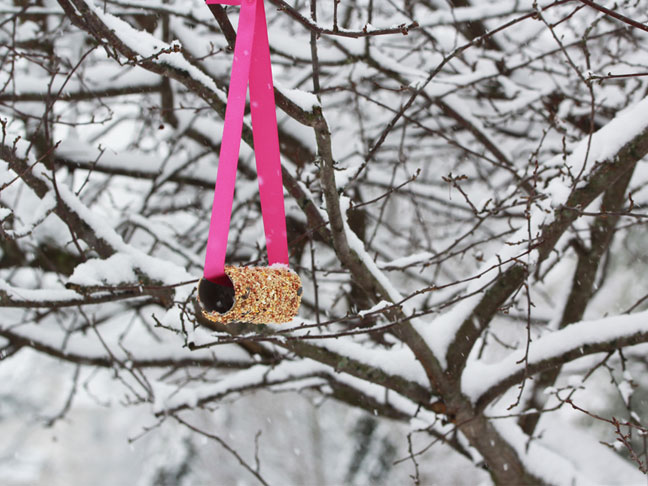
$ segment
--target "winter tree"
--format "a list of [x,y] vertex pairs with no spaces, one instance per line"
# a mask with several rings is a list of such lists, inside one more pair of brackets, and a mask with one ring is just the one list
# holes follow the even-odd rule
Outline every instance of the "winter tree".
[[[203,317],[196,301],[196,284],[202,273],[240,7],[204,4],[201,0],[1,0],[0,285],[1,420],[0,473],[9,484],[55,484],[48,474],[61,451],[36,440],[25,457],[26,428],[63,431],[91,412],[92,429],[70,443],[79,472],[60,484],[116,484],[129,478],[129,484],[644,484],[648,465],[648,288],[645,234],[648,176],[644,158],[648,152],[648,16],[642,1],[418,0],[265,0],[276,97],[291,265],[304,282],[301,311],[289,325],[214,324]],[[245,118],[227,261],[237,265],[264,265],[266,256],[249,113]],[[130,447],[138,459],[113,464],[108,457]],[[105,465],[93,473],[83,454]]]

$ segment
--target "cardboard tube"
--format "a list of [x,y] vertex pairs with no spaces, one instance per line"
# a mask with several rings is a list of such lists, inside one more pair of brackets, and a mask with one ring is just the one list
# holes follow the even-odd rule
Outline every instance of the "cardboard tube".
[[204,278],[198,283],[198,299],[203,315],[208,319],[214,322],[221,323],[243,322],[257,324],[284,323],[290,322],[297,314],[301,300],[302,291],[301,280],[297,274],[284,265],[277,264],[267,267],[247,267],[225,266],[225,272],[230,281],[231,286],[214,283]]

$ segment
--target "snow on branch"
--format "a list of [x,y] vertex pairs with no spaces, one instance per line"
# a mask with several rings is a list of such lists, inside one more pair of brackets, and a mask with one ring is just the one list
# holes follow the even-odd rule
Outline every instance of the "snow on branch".
[[[515,417],[501,420],[495,420],[493,424],[495,428],[512,446],[527,469],[545,484],[560,486],[588,486],[594,484],[611,484],[623,478],[630,484],[635,484],[640,475],[633,472],[629,466],[612,452],[599,444],[581,440],[571,446],[575,448],[584,448],[575,454],[565,446],[563,451],[553,443],[547,443],[542,436],[531,440],[526,436],[515,422]],[[597,457],[607,465],[607,471],[600,471],[591,465],[591,457]],[[589,454],[588,461],[574,460],[572,455],[578,455],[582,453]],[[574,441],[574,434],[570,434],[568,441]],[[554,424],[559,428],[564,424]],[[564,435],[561,440],[566,441]]]
[[259,388],[307,379],[325,374],[327,370],[326,366],[311,360],[300,360],[298,361],[284,361],[275,366],[257,365],[224,377],[215,384],[196,387],[186,387],[179,389],[174,386],[161,382],[154,382],[153,387],[155,400],[154,407],[156,415],[165,415],[188,408],[204,405],[209,402],[221,399],[229,395],[241,393]]
[[[463,367],[477,338],[486,327],[501,305],[519,288],[528,272],[544,261],[572,222],[580,216],[579,211],[584,209],[615,181],[630,169],[648,153],[648,97],[618,114],[613,120],[589,137],[585,137],[565,160],[560,154],[546,164],[558,173],[563,165],[569,167],[572,174],[584,173],[576,187],[570,187],[571,179],[565,174],[552,179],[543,196],[531,209],[528,224],[522,225],[500,250],[485,263],[479,273],[479,278],[473,280],[464,293],[471,296],[461,302],[431,325],[419,330],[434,347],[439,359],[453,362],[452,366]],[[445,343],[440,344],[436,337],[438,333],[446,337]]]
[[[617,316],[571,324],[567,327],[540,337],[532,341],[528,356],[527,375],[556,367],[586,355],[612,351],[627,346],[648,342],[648,310],[635,314]],[[524,366],[520,364],[524,360],[525,350],[521,349],[514,352],[498,363],[486,364],[476,361],[469,361],[462,376],[462,391],[482,407],[513,385],[522,381],[525,373]]]
[[[533,10],[533,2],[529,0],[524,2],[517,0],[505,0],[479,5],[473,5],[448,9],[439,8],[427,15],[425,19],[420,22],[422,27],[427,28],[438,25],[454,25],[458,23],[464,23],[480,21],[497,17],[504,17],[515,13],[519,13]],[[540,9],[550,2],[537,2]]]
[[300,108],[303,112],[312,112],[314,108],[321,108],[320,100],[314,94],[298,89],[293,89],[282,86],[279,82],[275,82],[275,88],[287,99]]
[[45,288],[33,289],[15,287],[0,278],[0,306],[10,308],[45,308],[54,309],[66,307],[74,307],[82,305],[93,305],[139,297],[151,297],[151,294],[141,287],[128,289],[116,289],[112,291],[96,292],[91,296],[85,295],[69,288]]
[[0,335],[15,345],[28,347],[45,354],[67,361],[85,365],[111,368],[120,367],[129,369],[138,367],[147,368],[153,367],[186,366],[228,368],[246,368],[254,363],[246,352],[235,345],[220,347],[217,352],[208,350],[193,352],[181,348],[176,339],[155,339],[143,328],[132,330],[126,338],[120,328],[97,326],[97,331],[102,337],[98,340],[96,334],[86,329],[73,332],[54,326],[48,326],[28,323],[20,325],[0,324]]
[[331,28],[326,28],[316,23],[305,17],[298,11],[283,0],[269,0],[274,4],[292,18],[309,30],[320,35],[327,35],[354,38],[359,38],[371,36],[390,35],[396,34],[407,35],[410,30],[416,29],[420,26],[416,21],[408,24],[404,23],[387,27],[375,27],[371,24],[367,24],[360,30],[353,30],[341,28],[336,24]]
[[[257,328],[243,325],[240,330],[235,326],[228,326],[225,335],[210,336],[204,335],[196,337],[193,342],[193,349],[203,349],[224,344],[253,342],[258,343],[268,342],[304,359],[318,362],[337,373],[345,373],[356,378],[374,384],[383,390],[391,390],[423,406],[428,406],[430,401],[430,393],[426,388],[426,378],[420,367],[413,358],[411,350],[406,346],[401,345],[386,349],[377,346],[371,347],[356,341],[350,336],[338,336],[330,340],[331,332],[317,329],[317,323],[302,322],[297,327],[285,329],[282,325],[271,325],[262,333]],[[293,322],[302,320],[297,318]]]
[[226,94],[216,86],[214,81],[198,68],[187,61],[180,51],[181,47],[178,41],[169,44],[144,31],[136,29],[126,22],[106,12],[90,2],[84,2],[103,23],[110,30],[131,50],[139,56],[130,59],[135,62],[139,62],[145,59],[161,64],[170,66],[175,70],[185,73],[193,79],[208,88],[214,93],[221,97],[221,101],[226,102]]
[[[163,161],[160,157],[137,151],[120,151],[116,152],[108,148],[102,147],[94,147],[76,140],[63,140],[54,152],[58,162],[64,165],[109,174],[122,175],[135,178],[152,179],[159,177],[163,167]],[[216,172],[214,166],[199,165],[198,170],[184,171],[173,175],[168,179],[175,182],[193,185],[206,188],[213,188]]]
[[83,302],[84,296],[72,290],[62,288],[56,289],[32,289],[18,288],[9,284],[4,280],[0,278],[0,305],[8,307],[30,307],[35,306],[50,307],[56,307],[57,305],[78,305]]
[[54,187],[51,179],[46,176],[49,171],[42,163],[35,161],[31,155],[26,155],[27,143],[19,141],[14,149],[4,145],[0,146],[0,157],[8,162],[10,168],[26,182],[42,200],[50,196],[56,202],[54,211],[65,223],[104,258],[91,259],[77,266],[68,282],[77,287],[105,285],[116,285],[141,282],[142,278],[168,285],[195,280],[195,276],[191,275],[183,268],[167,260],[154,257],[139,249],[126,243],[118,233],[99,215],[86,206],[70,188],[61,184]]
[[5,89],[0,95],[0,101],[24,101],[41,102],[46,97],[59,92],[58,99],[62,101],[71,101],[90,100],[107,97],[146,93],[160,90],[160,81],[159,77],[137,66],[127,69],[116,67],[112,63],[108,65],[94,66],[69,79],[68,74],[56,73],[51,76],[37,77],[20,73],[10,76],[5,73],[0,73],[0,85],[11,86],[12,90]]
[[[188,408],[205,405],[211,402],[256,389],[260,387],[281,390],[288,385],[288,389],[319,387],[332,387],[333,395],[338,387],[344,387],[346,399],[360,403],[364,401],[371,406],[378,408],[386,407],[391,410],[387,415],[392,414],[407,417],[419,414],[419,419],[432,423],[436,416],[433,412],[421,410],[418,404],[392,391],[388,395],[383,387],[342,372],[333,373],[330,367],[309,359],[301,359],[296,361],[284,361],[275,366],[257,365],[242,371],[238,371],[224,377],[216,384],[181,388],[158,382],[153,384],[155,399],[154,408],[156,415],[167,415]],[[359,398],[353,398],[353,394],[358,394]]]

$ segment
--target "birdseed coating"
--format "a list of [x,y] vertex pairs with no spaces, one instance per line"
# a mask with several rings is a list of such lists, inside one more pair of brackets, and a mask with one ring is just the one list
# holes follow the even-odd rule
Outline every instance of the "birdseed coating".
[[221,323],[243,322],[257,324],[283,323],[290,322],[297,314],[300,305],[302,290],[301,281],[298,275],[287,267],[278,265],[261,267],[238,267],[225,265],[225,272],[234,285],[234,306],[224,314],[214,311],[208,312],[201,304],[203,316],[214,322]]

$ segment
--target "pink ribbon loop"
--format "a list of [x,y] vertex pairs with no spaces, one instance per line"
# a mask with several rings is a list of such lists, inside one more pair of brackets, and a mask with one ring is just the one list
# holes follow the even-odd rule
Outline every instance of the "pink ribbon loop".
[[238,160],[239,156],[247,89],[249,83],[254,147],[264,228],[269,264],[279,263],[288,265],[288,250],[278,134],[267,25],[263,0],[206,0],[207,4],[241,5],[237,35],[224,126],[205,261],[204,278],[217,283],[228,283],[224,270]]

